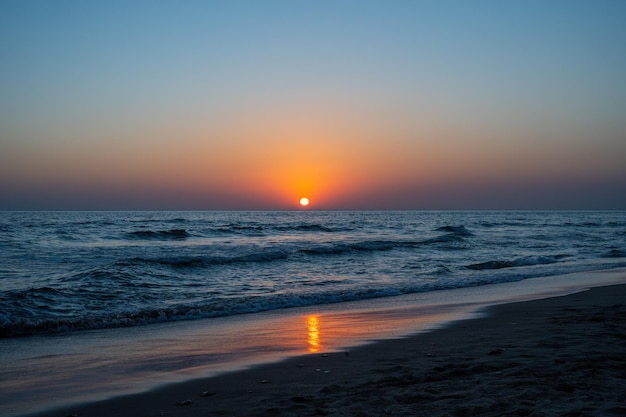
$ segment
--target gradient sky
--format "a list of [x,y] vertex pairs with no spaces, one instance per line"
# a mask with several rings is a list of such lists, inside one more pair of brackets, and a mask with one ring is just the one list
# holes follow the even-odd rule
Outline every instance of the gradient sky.
[[296,209],[300,196],[310,197],[312,209],[626,209],[626,1],[504,1],[139,1],[62,1],[2,0],[0,6],[0,209]]

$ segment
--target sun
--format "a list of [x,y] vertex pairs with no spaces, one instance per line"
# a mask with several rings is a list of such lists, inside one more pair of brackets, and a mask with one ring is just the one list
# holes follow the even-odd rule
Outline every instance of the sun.
[[304,197],[302,197],[299,202],[301,206],[305,207],[308,206],[310,202],[308,198]]

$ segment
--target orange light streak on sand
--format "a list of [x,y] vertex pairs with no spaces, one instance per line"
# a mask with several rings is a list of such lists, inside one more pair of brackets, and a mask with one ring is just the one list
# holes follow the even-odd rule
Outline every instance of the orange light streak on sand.
[[321,347],[321,337],[320,328],[319,317],[315,315],[307,316],[307,324],[308,344],[308,348],[309,352],[314,353],[320,351]]

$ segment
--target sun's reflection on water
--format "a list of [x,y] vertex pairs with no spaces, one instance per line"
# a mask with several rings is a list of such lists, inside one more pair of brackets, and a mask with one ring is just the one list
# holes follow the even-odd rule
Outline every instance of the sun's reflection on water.
[[318,352],[321,348],[320,332],[319,323],[319,316],[315,315],[311,315],[306,318],[307,322],[308,340],[308,348],[309,352],[313,353]]

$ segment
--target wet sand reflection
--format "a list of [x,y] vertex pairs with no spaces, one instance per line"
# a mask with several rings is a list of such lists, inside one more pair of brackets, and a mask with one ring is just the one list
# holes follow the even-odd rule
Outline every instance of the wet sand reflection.
[[306,318],[307,323],[308,339],[308,351],[312,353],[319,352],[321,348],[320,331],[320,326],[319,316],[315,315],[311,315]]

